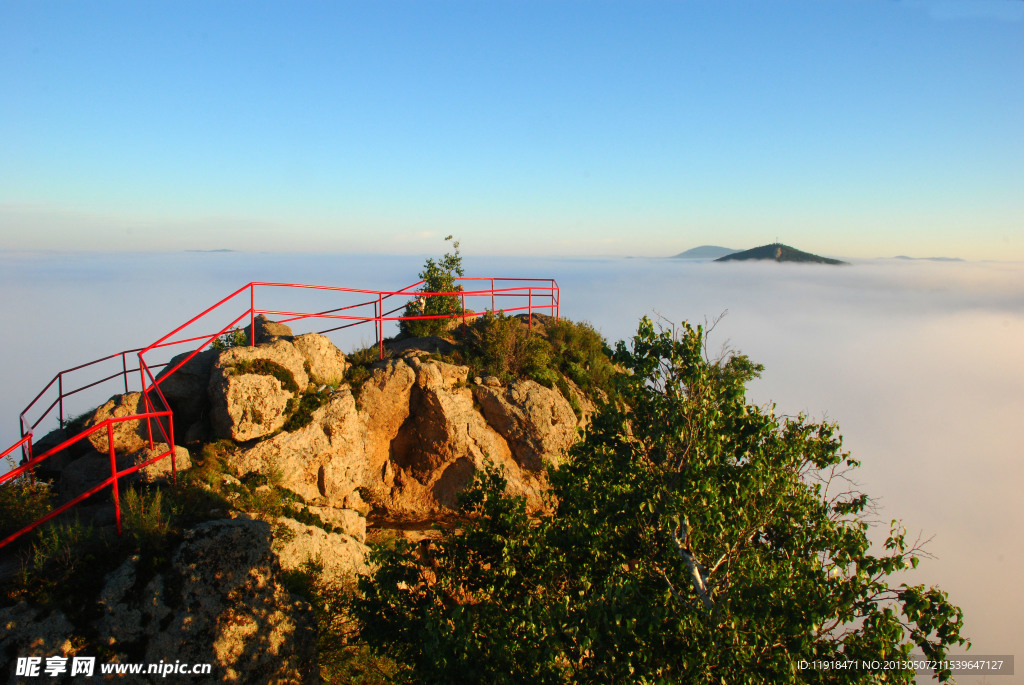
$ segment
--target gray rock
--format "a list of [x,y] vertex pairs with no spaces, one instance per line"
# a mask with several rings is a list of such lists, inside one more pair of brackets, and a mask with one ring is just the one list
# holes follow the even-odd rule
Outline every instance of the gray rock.
[[[253,348],[245,347],[230,348],[221,352],[212,369],[208,391],[211,404],[211,421],[213,432],[217,437],[245,441],[269,435],[284,425],[287,402],[308,386],[308,377],[303,367],[305,360],[291,344],[283,340],[277,340],[272,343]],[[288,389],[277,377],[252,372],[262,362],[271,362],[289,373],[295,384],[295,390]]]
[[32,606],[23,601],[15,605],[0,610],[0,670],[10,674],[8,683],[15,685],[25,681],[15,675],[15,663],[17,657],[48,657],[59,656],[68,657],[78,652],[71,641],[73,626],[61,611],[49,611]]
[[[366,521],[365,514],[353,508],[342,508],[309,506],[308,510],[319,517],[324,522],[342,530],[344,534],[364,544],[366,536]],[[358,492],[354,492],[345,498],[346,503],[355,503],[354,499],[359,498]],[[361,500],[357,501],[362,504]]]
[[[141,393],[134,392],[124,395],[114,395],[105,403],[92,412],[85,422],[86,429],[95,426],[111,418],[121,418],[146,412],[145,411]],[[123,421],[112,424],[110,431],[115,452],[124,453],[137,451],[148,445],[147,422],[141,419]],[[103,454],[109,454],[108,430],[102,427],[86,437],[94,449]],[[159,429],[153,424],[154,439],[158,439]]]
[[[255,316],[254,322],[256,333],[255,341],[256,345],[270,342],[277,338],[290,338],[293,334],[292,329],[286,325],[271,321],[262,314]],[[251,340],[250,333],[252,326],[247,326],[243,329],[247,341]]]
[[[109,456],[93,453],[76,459],[62,471],[58,491],[62,499],[69,500],[112,476]],[[133,473],[119,479],[119,484],[122,488],[129,483],[152,483],[170,479],[172,466],[170,455],[144,467]],[[152,451],[146,447],[130,454],[116,454],[115,459],[119,471],[138,465],[169,450],[165,443],[157,443]],[[176,469],[180,472],[192,467],[188,449],[176,444],[174,457]]]
[[146,645],[145,660],[154,663],[171,655],[184,662],[213,664],[213,678],[198,682],[240,682],[309,683],[317,681],[314,628],[311,611],[305,603],[295,601],[281,583],[280,566],[271,548],[270,526],[264,522],[240,519],[207,522],[188,532],[185,540],[172,557],[172,574],[176,575],[181,589],[171,604],[179,607],[162,622],[167,624],[149,638]]
[[211,371],[219,355],[219,351],[214,349],[205,349],[197,354],[170,375],[167,375],[193,352],[185,352],[174,357],[161,370],[157,377],[160,390],[173,411],[176,429],[182,431],[199,421],[209,411],[209,401],[207,393]]
[[505,388],[476,387],[475,395],[488,422],[507,442],[519,464],[529,471],[539,472],[545,463],[558,464],[565,452],[576,439],[577,419],[568,401],[556,390],[549,389],[531,380],[520,380]]
[[365,559],[370,549],[354,538],[344,534],[328,533],[321,528],[304,524],[287,517],[279,517],[276,524],[287,533],[275,535],[273,548],[284,570],[297,570],[310,561],[322,567],[323,578],[328,584],[338,586],[351,586],[356,582],[357,576],[369,572]]
[[295,347],[309,365],[309,376],[311,381],[318,384],[339,383],[343,380],[349,365],[343,353],[326,336],[314,333],[309,333],[295,337],[292,341]]
[[[64,449],[49,456],[34,467],[36,477],[46,479],[58,478],[62,470],[71,462],[80,457],[93,452],[94,449],[88,440],[81,440],[73,443]],[[34,442],[32,446],[32,456],[37,457],[58,446],[72,436],[65,429],[59,428],[52,431]]]
[[256,472],[269,475],[275,470],[279,472],[283,486],[297,493],[306,500],[332,506],[342,506],[347,497],[363,483],[366,464],[362,428],[351,392],[343,385],[343,391],[332,395],[328,403],[315,410],[310,424],[293,432],[283,432],[259,443],[235,457],[232,463],[240,476]]

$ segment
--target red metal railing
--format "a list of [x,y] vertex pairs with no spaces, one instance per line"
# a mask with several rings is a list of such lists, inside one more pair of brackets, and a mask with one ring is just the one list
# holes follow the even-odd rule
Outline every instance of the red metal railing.
[[[20,414],[21,439],[1,454],[0,459],[7,458],[20,448],[22,455],[22,464],[0,477],[0,487],[20,477],[33,479],[36,466],[98,431],[107,430],[111,475],[47,514],[0,541],[1,548],[105,488],[111,486],[117,529],[121,533],[121,515],[118,480],[170,455],[174,482],[177,474],[174,446],[173,413],[159,385],[217,339],[235,328],[249,317],[249,345],[255,345],[255,317],[262,314],[281,318],[278,324],[323,319],[340,324],[316,332],[327,333],[374,322],[380,356],[384,357],[384,323],[430,319],[460,318],[463,323],[486,312],[466,311],[467,303],[483,298],[491,311],[527,314],[528,326],[532,329],[533,311],[545,311],[556,318],[560,316],[560,291],[554,279],[514,279],[483,277],[462,277],[458,281],[487,283],[491,287],[472,290],[464,289],[442,293],[419,292],[414,289],[424,284],[420,281],[394,292],[286,283],[252,282],[234,292],[146,347],[121,352],[59,372]],[[143,411],[133,415],[106,419],[47,449],[41,454],[33,456],[33,436],[37,427],[57,408],[58,426],[65,428],[65,398],[118,378],[122,379],[125,394],[129,393],[129,375],[139,372]],[[325,310],[310,312],[256,308],[256,289],[319,291],[335,295],[369,296],[365,301]],[[112,427],[117,423],[145,420],[150,451],[155,449],[153,419],[167,449],[141,463],[117,470]],[[394,315],[414,300],[443,296],[458,296],[462,305],[462,313],[433,315]],[[236,307],[239,299],[247,306],[214,334],[194,335],[175,340],[174,336],[208,319],[227,307]],[[65,388],[65,378],[72,373],[89,369],[120,357],[122,370],[69,390]],[[171,368],[167,368],[168,363],[148,363],[145,355],[187,343],[200,343],[193,351]],[[29,413],[56,385],[56,396],[33,422],[29,418]],[[397,307],[384,312],[384,302],[393,298],[406,300]],[[523,305],[498,307],[499,301],[511,299],[526,301]],[[138,366],[130,369],[126,358],[133,353],[138,357]],[[152,371],[164,367],[159,379]],[[495,287],[505,283],[527,284]]]

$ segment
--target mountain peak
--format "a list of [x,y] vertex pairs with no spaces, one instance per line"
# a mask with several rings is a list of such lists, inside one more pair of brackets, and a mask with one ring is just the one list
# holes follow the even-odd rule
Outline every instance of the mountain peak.
[[817,263],[835,265],[846,264],[846,262],[805,252],[781,243],[772,243],[766,245],[727,255],[714,259],[718,262],[754,260],[769,260],[779,262]]

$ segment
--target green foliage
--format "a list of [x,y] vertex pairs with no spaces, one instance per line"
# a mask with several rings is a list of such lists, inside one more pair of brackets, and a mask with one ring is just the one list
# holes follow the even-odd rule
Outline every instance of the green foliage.
[[145,549],[160,546],[171,530],[171,518],[174,512],[158,487],[148,491],[129,486],[121,495],[122,524],[124,531],[133,537],[140,548]]
[[283,572],[283,580],[288,591],[306,600],[312,608],[317,630],[317,653],[320,670],[320,680],[326,684],[363,685],[383,685],[401,681],[400,674],[404,669],[386,656],[374,654],[357,639],[356,626],[347,609],[353,588],[332,583],[324,578],[322,561],[310,559],[295,570]]
[[77,516],[73,519],[52,522],[37,529],[23,558],[22,571],[2,586],[0,601],[4,605],[25,600],[41,606],[58,608],[74,616],[91,610],[93,605],[84,606],[80,598],[91,594],[101,587],[105,575],[118,565],[123,557],[118,551],[119,541],[106,531],[81,523]]
[[[357,349],[346,357],[350,365],[345,374],[344,381],[349,385],[358,405],[359,391],[363,384],[372,377],[374,365],[380,361],[380,347],[376,344]],[[385,350],[385,357],[388,355]]]
[[499,377],[504,383],[525,377],[550,388],[557,388],[570,402],[579,416],[583,412],[564,378],[569,377],[586,395],[595,400],[613,399],[616,393],[614,379],[616,372],[609,357],[610,352],[601,336],[588,324],[548,318],[536,322],[533,332],[520,318],[489,312],[479,317],[457,335],[461,345],[455,354],[455,361],[469,365],[474,375]]
[[[438,262],[429,257],[419,275],[424,282],[418,292],[425,293],[422,297],[412,301],[405,308],[402,316],[440,316],[445,318],[410,320],[400,322],[400,336],[405,337],[422,337],[443,334],[449,327],[449,317],[459,314],[463,311],[461,298],[456,294],[426,295],[430,293],[456,293],[462,291],[462,286],[456,283],[457,278],[465,275],[459,250],[459,242],[455,240],[452,244],[453,251],[446,253]],[[444,240],[452,242],[453,236],[449,235]]]
[[281,383],[282,388],[294,393],[298,393],[299,389],[293,375],[289,370],[277,363],[266,359],[243,359],[235,362],[232,368],[235,374],[248,374],[265,375],[273,377]]
[[553,362],[551,348],[545,339],[538,335],[531,334],[519,319],[500,313],[489,312],[472,323],[461,336],[463,360],[470,365],[474,373],[483,376],[495,376],[506,382],[522,377],[532,378],[549,387],[553,386],[554,374],[550,373]]
[[452,682],[473,683],[568,682],[569,669],[558,651],[561,604],[543,601],[544,583],[556,575],[560,559],[544,541],[550,530],[550,520],[532,521],[521,498],[503,496],[504,478],[491,466],[460,497],[460,511],[470,518],[460,534],[450,536],[430,552],[429,567],[425,567],[419,549],[404,541],[376,547],[370,561],[380,567],[373,579],[360,579],[361,597],[354,602],[355,613],[362,621],[362,636],[370,645],[413,668],[414,682]]
[[[774,416],[772,412],[746,403],[744,384],[761,370],[742,355],[711,363],[703,357],[704,332],[684,324],[677,337],[644,319],[630,345],[618,344],[614,359],[625,371],[618,384],[625,406],[606,404],[562,468],[549,470],[554,511],[529,516],[522,499],[507,495],[502,475],[488,468],[464,494],[460,505],[467,522],[461,535],[447,534],[428,555],[404,545],[375,550],[376,575],[361,582],[362,597],[354,604],[366,642],[412,667],[415,682],[660,683],[877,682],[882,674],[862,671],[799,671],[800,659],[893,659],[921,649],[931,659],[941,659],[949,647],[963,644],[961,611],[937,588],[891,584],[889,576],[916,566],[920,549],[906,543],[905,532],[895,525],[882,555],[869,554],[865,495],[850,494],[846,474],[858,464],[843,450],[835,425]],[[886,682],[913,682],[913,671],[887,671]]]
[[34,484],[23,475],[0,486],[0,539],[3,539],[50,512],[52,508],[52,494],[49,484],[38,481]]
[[290,414],[283,427],[285,431],[292,432],[300,429],[310,424],[312,420],[312,414],[327,402],[329,395],[314,392],[303,395],[299,398],[294,398],[289,401],[286,412]]
[[211,342],[211,348],[218,350],[223,350],[234,347],[243,347],[249,345],[250,342],[245,330],[236,328],[226,332]]

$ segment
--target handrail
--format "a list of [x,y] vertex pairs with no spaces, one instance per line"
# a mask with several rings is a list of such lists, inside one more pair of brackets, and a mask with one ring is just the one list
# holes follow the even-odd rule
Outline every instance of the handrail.
[[[173,413],[160,385],[209,345],[249,316],[249,345],[255,346],[255,317],[260,314],[284,318],[278,322],[287,323],[309,319],[351,322],[321,331],[329,332],[371,322],[375,324],[381,359],[384,355],[383,322],[461,318],[463,323],[484,313],[466,311],[466,298],[490,297],[491,311],[528,313],[528,325],[531,329],[534,310],[547,311],[557,318],[560,314],[560,290],[555,279],[526,278],[460,277],[457,281],[486,281],[490,288],[469,290],[462,288],[449,292],[428,292],[413,289],[425,284],[422,280],[398,290],[371,290],[291,283],[251,282],[228,295],[144,348],[123,351],[61,371],[40,392],[18,416],[22,438],[0,455],[4,459],[21,447],[22,464],[0,477],[0,486],[25,475],[34,480],[34,470],[40,463],[104,428],[108,434],[108,450],[111,462],[111,476],[1,541],[1,548],[106,487],[111,487],[118,533],[122,526],[117,480],[170,455],[172,475],[175,483],[177,474],[174,441]],[[32,442],[35,429],[58,406],[58,423],[62,429],[65,425],[64,398],[122,376],[125,394],[129,392],[128,374],[139,372],[143,405],[141,413],[123,417],[112,417],[87,428],[34,456]],[[364,302],[315,312],[304,312],[256,308],[256,290],[262,288],[315,290],[373,296]],[[167,450],[141,463],[119,471],[116,464],[112,426],[125,421],[146,421],[148,442],[152,451],[156,445],[152,423],[154,419]],[[409,303],[383,312],[383,301],[401,296],[415,298],[458,296],[462,305],[461,312],[445,314],[393,315]],[[216,333],[175,339],[174,336],[207,317],[247,291],[249,295],[247,307]],[[64,389],[64,376],[121,356],[123,370],[73,389]],[[199,342],[198,346],[170,369],[168,363],[148,363],[145,357],[148,353],[177,345]],[[28,414],[56,383],[58,395],[31,425]],[[523,298],[526,306],[496,307],[498,298]],[[129,370],[127,360],[129,354],[137,354],[138,366]],[[373,315],[358,314],[358,308],[373,306]],[[526,283],[530,285],[495,287],[506,282]],[[152,369],[163,367],[160,377],[155,377]],[[155,398],[163,408],[157,411]]]

